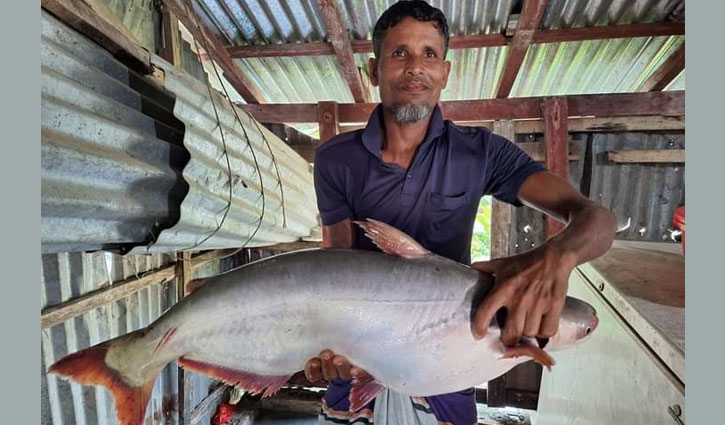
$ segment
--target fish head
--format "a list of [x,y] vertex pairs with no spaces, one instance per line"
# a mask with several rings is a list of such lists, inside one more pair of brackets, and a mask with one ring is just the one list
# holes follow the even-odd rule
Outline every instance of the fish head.
[[561,314],[557,333],[552,337],[547,339],[543,338],[537,338],[540,347],[550,351],[562,350],[583,342],[589,339],[598,326],[599,321],[596,311],[591,305],[584,301],[571,297],[566,297],[565,306]]

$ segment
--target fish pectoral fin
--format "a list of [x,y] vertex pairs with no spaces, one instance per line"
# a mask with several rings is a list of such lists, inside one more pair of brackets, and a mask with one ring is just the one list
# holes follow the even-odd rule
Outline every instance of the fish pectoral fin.
[[503,356],[500,358],[514,358],[524,356],[530,357],[531,358],[538,363],[547,368],[547,370],[551,370],[551,366],[555,365],[555,360],[546,352],[537,346],[525,344],[527,345],[521,345],[514,347],[507,347],[504,352]]
[[385,223],[372,219],[367,219],[367,221],[355,221],[354,223],[361,227],[365,232],[366,236],[372,240],[374,244],[387,254],[394,255],[409,259],[419,258],[429,255],[430,251],[426,249],[411,237],[405,233],[398,229]]
[[238,386],[248,391],[254,395],[262,393],[263,398],[271,397],[290,379],[292,375],[261,375],[235,369],[194,360],[181,357],[178,361],[179,366],[185,369],[212,377],[230,385]]
[[380,382],[374,379],[370,374],[364,372],[354,377],[352,384],[353,385],[349,395],[350,411],[354,413],[362,409],[371,401],[385,389],[384,385]]

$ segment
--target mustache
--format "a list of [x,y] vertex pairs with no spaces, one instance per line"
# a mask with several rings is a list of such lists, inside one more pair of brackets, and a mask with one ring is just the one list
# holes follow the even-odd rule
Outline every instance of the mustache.
[[426,79],[418,77],[413,77],[411,78],[405,78],[398,82],[397,86],[402,86],[408,84],[420,84],[426,87],[426,88],[430,88],[432,84]]

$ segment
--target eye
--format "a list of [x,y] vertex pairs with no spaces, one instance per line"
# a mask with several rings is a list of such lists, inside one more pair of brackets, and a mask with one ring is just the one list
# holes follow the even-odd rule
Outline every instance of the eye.
[[427,58],[432,58],[436,57],[436,53],[434,51],[430,50],[427,50],[425,54]]
[[585,335],[589,335],[591,332],[591,328],[589,327],[587,327],[585,331]]
[[398,49],[394,51],[393,54],[394,57],[401,57],[405,56],[406,52],[402,49]]

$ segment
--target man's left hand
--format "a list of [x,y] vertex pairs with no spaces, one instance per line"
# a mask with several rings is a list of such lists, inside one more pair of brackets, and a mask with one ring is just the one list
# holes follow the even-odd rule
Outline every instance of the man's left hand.
[[515,346],[522,335],[530,337],[551,337],[557,332],[560,316],[565,303],[569,277],[576,264],[575,256],[566,254],[554,245],[546,244],[536,249],[516,256],[475,263],[471,267],[494,275],[496,279],[494,287],[478,308],[475,315],[473,327],[474,337],[480,339],[484,337],[495,314],[502,307],[506,307],[507,315],[501,338],[506,346]]

